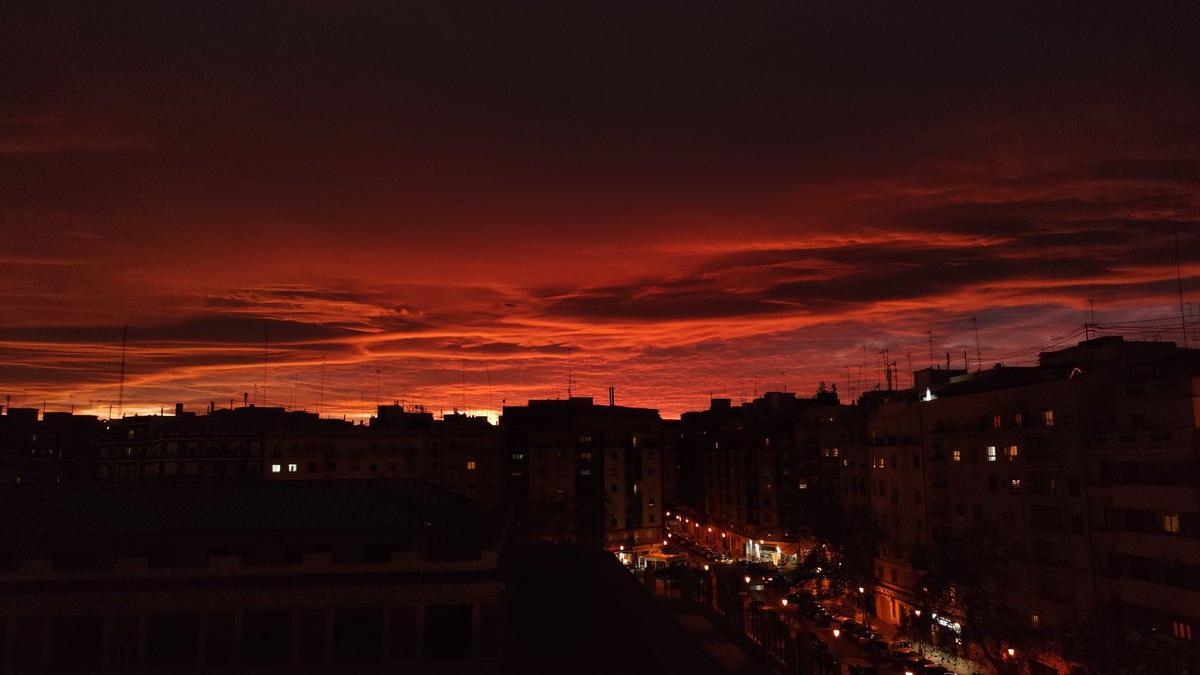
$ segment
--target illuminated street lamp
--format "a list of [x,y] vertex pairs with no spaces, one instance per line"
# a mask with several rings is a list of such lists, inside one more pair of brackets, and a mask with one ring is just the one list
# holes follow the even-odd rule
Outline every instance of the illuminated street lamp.
[[708,572],[710,568],[708,564],[704,564],[703,566],[703,570],[706,572]]
[[783,607],[787,607],[788,603],[788,599],[787,598],[783,598],[782,600],[781,598],[781,604]]
[[832,634],[835,639],[840,637],[840,635],[841,631],[839,629],[835,628],[834,630],[833,628]]
[[1015,649],[1011,647],[1007,649],[1007,653],[1010,658],[1015,657],[1015,653],[1016,653]]
[[751,577],[749,576],[745,576],[744,579],[745,583],[749,584],[751,581]]

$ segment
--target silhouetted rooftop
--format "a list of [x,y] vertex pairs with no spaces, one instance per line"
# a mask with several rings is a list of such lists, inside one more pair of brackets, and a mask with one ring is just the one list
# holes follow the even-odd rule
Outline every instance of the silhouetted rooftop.
[[79,486],[0,491],[0,537],[27,536],[167,534],[171,533],[255,533],[309,531],[393,530],[427,528],[444,515],[458,515],[472,508],[467,500],[421,480],[389,481],[303,482],[204,485]]

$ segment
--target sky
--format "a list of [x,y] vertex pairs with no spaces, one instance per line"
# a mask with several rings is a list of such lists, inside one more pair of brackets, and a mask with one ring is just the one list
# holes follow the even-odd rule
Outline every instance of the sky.
[[[875,3],[801,8],[792,3],[244,3],[36,3],[5,5],[0,31],[0,392],[13,405],[109,415],[249,400],[358,419],[380,401],[489,414],[530,398],[554,398],[574,394],[657,408],[667,417],[707,406],[710,396],[749,397],[769,389],[809,393],[825,380],[848,397],[883,381],[884,349],[906,383],[911,368],[944,362],[1027,364],[1041,347],[1071,344],[1094,308],[1096,322],[1139,338],[1182,340],[1178,271],[1186,315],[1200,310],[1200,76],[1194,6],[1180,4]],[[125,387],[119,402],[122,327],[128,327]]]

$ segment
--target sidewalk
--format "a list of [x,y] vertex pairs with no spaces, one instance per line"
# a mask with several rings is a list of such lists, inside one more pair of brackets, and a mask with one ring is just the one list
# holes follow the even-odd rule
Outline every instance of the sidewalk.
[[[948,653],[928,642],[899,634],[899,626],[881,621],[877,617],[867,616],[872,629],[881,634],[888,643],[898,640],[906,640],[912,643],[914,649],[925,658],[953,671],[958,675],[994,675],[993,670],[981,664]],[[861,607],[856,611],[842,599],[824,601],[827,608],[833,612],[861,620],[862,614]]]

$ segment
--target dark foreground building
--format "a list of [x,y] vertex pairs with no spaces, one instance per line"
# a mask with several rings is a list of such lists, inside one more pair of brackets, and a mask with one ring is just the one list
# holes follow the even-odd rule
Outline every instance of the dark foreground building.
[[349,480],[0,489],[0,673],[55,672],[543,673],[716,674],[720,667],[672,619],[610,553],[588,548],[538,545],[531,549],[508,537],[508,520],[429,483],[409,480]]
[[419,481],[350,481],[337,483],[237,484],[6,490],[0,494],[0,672],[116,670],[147,672],[266,668],[306,671],[373,672],[402,666],[408,672],[445,671],[494,672],[500,626],[497,607],[504,586],[498,570],[503,524],[446,491]]

